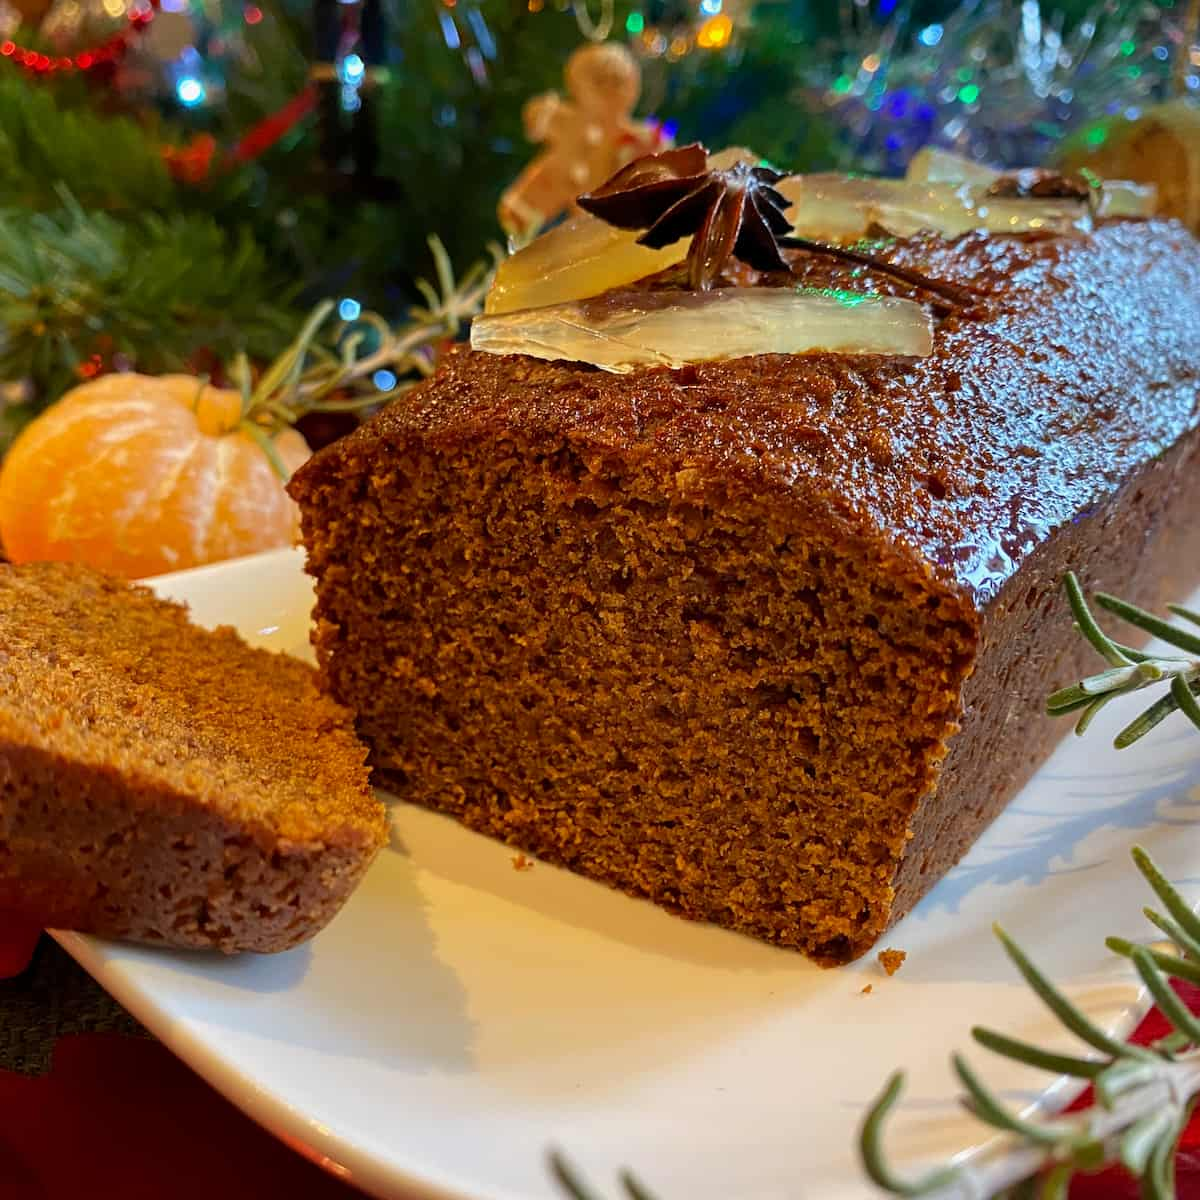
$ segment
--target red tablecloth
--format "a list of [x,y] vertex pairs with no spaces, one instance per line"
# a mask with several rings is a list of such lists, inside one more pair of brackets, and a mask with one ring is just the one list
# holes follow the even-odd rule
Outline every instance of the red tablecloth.
[[[56,1044],[51,1071],[37,1078],[0,1070],[0,1200],[165,1200],[255,1200],[286,1195],[294,1200],[362,1200],[359,1192],[263,1132],[154,1040],[109,1034],[64,1035]],[[1071,1200],[1136,1200],[1138,1188],[1121,1170],[1112,1170],[1075,1181]],[[25,968],[40,931],[7,925],[0,929],[0,978],[18,975]],[[1186,1133],[1178,1162],[1178,1196],[1183,1200],[1200,1200],[1200,1118]],[[1168,1031],[1162,1016],[1152,1011],[1131,1039],[1146,1044]],[[1179,989],[1193,1011],[1200,1012],[1200,989],[1183,986]]]

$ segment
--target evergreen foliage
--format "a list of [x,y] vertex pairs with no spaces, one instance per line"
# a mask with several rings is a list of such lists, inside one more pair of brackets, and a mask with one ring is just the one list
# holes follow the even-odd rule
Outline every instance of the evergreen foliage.
[[[563,87],[562,66],[583,39],[569,0],[464,0],[460,5],[384,3],[388,32],[385,72],[363,92],[362,112],[338,114],[337,103],[320,105],[257,158],[236,161],[230,153],[249,128],[275,114],[306,86],[313,53],[311,0],[258,0],[266,18],[241,32],[245,50],[224,80],[224,99],[189,110],[152,106],[76,77],[37,81],[0,61],[0,378],[31,379],[33,401],[17,409],[0,398],[0,449],[19,421],[78,379],[77,367],[98,352],[150,371],[228,360],[239,351],[270,360],[287,345],[313,302],[347,295],[397,321],[419,300],[414,281],[432,268],[426,239],[436,235],[459,266],[478,260],[498,235],[495,210],[500,193],[538,149],[526,142],[520,112],[530,95]],[[838,5],[799,0],[743,0],[754,5],[750,22],[731,49],[645,62],[642,113],[672,120],[679,140],[748,145],[786,169],[823,169],[834,161],[828,131],[804,113],[796,95],[822,37],[833,33]],[[188,183],[172,176],[163,147],[183,147],[199,133],[214,135],[218,147],[207,179]],[[615,38],[634,9],[662,25],[696,18],[693,0],[614,0]],[[918,9],[931,20],[953,0],[926,0]],[[35,32],[18,39],[37,46]]]
[[230,234],[209,216],[147,214],[125,219],[85,209],[63,192],[59,211],[38,213],[14,207],[0,211],[0,378],[32,380],[32,400],[0,411],[0,451],[25,418],[80,380],[79,368],[94,354],[149,373],[198,369],[227,360],[240,350],[259,360],[272,357],[294,334],[295,316],[264,255],[245,231]]

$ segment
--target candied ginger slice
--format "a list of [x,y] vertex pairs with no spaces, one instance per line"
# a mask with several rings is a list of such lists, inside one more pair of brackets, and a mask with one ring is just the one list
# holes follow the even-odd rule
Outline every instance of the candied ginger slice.
[[873,297],[844,292],[757,288],[727,288],[704,292],[655,292],[612,293],[597,298],[505,314],[478,316],[471,329],[471,345],[476,350],[499,354],[522,354],[541,359],[582,362],[616,374],[652,366],[679,367],[688,363],[765,354],[798,354],[817,351],[923,357],[932,353],[932,323],[923,307],[907,299]]

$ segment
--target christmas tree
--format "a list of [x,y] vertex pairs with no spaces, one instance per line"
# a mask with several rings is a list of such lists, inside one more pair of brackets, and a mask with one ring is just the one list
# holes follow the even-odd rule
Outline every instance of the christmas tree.
[[[1169,70],[1170,5],[1044,3],[1032,28],[1030,6],[1007,0],[921,3],[904,10],[892,0],[591,0],[425,0],[418,4],[324,0],[58,0],[46,11],[40,0],[0,38],[0,376],[32,385],[0,404],[0,442],[22,418],[88,372],[124,368],[216,370],[240,350],[262,360],[281,350],[313,301],[333,296],[348,317],[368,306],[396,319],[419,297],[414,281],[432,269],[426,239],[436,233],[460,269],[483,256],[500,237],[496,201],[537,149],[527,141],[523,110],[530,97],[563,87],[563,66],[576,47],[603,34],[632,48],[643,74],[640,113],[680,141],[746,145],[791,170],[845,167],[897,170],[925,140],[1008,161],[1033,161],[1104,104],[1131,107],[1162,93]],[[1057,55],[1036,80],[1028,62]]]

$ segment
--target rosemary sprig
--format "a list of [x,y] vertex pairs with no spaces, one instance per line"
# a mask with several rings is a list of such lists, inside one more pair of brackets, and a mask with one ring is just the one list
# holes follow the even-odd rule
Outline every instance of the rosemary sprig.
[[957,1054],[952,1061],[968,1095],[965,1104],[979,1119],[1005,1134],[970,1163],[948,1166],[911,1180],[892,1169],[883,1148],[883,1130],[902,1090],[903,1074],[893,1075],[869,1111],[859,1134],[864,1170],[877,1185],[892,1194],[934,1200],[985,1200],[1025,1184],[1030,1195],[1061,1196],[1074,1171],[1121,1163],[1142,1182],[1142,1194],[1150,1200],[1173,1200],[1175,1148],[1200,1091],[1200,1020],[1191,1014],[1171,986],[1170,978],[1195,980],[1200,966],[1200,921],[1142,848],[1133,849],[1135,863],[1170,915],[1145,910],[1154,927],[1177,931],[1176,955],[1110,937],[1108,947],[1130,960],[1174,1032],[1150,1047],[1129,1046],[1108,1037],[1056,988],[998,926],[996,932],[1017,969],[1064,1025],[1099,1052],[1099,1057],[1081,1058],[1049,1052],[983,1028],[971,1032],[982,1047],[1025,1065],[1093,1082],[1096,1102],[1088,1110],[1063,1116],[1019,1116],[1007,1108]]
[[[587,1186],[575,1170],[560,1152],[551,1152],[548,1159],[550,1172],[564,1192],[574,1200],[599,1200]],[[624,1200],[656,1200],[655,1195],[645,1187],[631,1171],[623,1170],[618,1174]]]
[[[1094,597],[1098,605],[1163,641],[1187,652],[1187,656],[1151,656],[1114,641],[1096,624],[1077,578],[1069,572],[1064,583],[1077,628],[1109,664],[1109,669],[1053,693],[1047,700],[1047,710],[1053,717],[1079,712],[1075,733],[1083,735],[1096,715],[1112,700],[1165,682],[1167,691],[1118,734],[1114,744],[1119,750],[1133,744],[1175,711],[1181,711],[1200,729],[1200,648],[1200,635],[1176,626],[1119,598],[1101,592]],[[1200,627],[1200,615],[1179,606],[1170,606],[1171,613]]]
[[[1124,1043],[1107,1035],[1058,989],[998,925],[994,931],[1016,969],[1062,1024],[1096,1053],[1083,1057],[1046,1050],[982,1027],[972,1029],[972,1038],[987,1051],[1058,1076],[1068,1076],[1092,1083],[1095,1100],[1090,1108],[1070,1115],[1018,1114],[1004,1104],[960,1054],[952,1055],[952,1065],[965,1091],[964,1105],[978,1119],[1002,1134],[970,1162],[946,1164],[911,1178],[891,1166],[884,1148],[885,1127],[904,1090],[904,1073],[893,1074],[867,1112],[860,1128],[859,1145],[864,1171],[877,1186],[892,1195],[933,1200],[979,1200],[1020,1194],[1047,1200],[1064,1200],[1073,1173],[1121,1163],[1141,1182],[1145,1200],[1174,1200],[1174,1152],[1200,1092],[1200,1019],[1192,1015],[1171,986],[1171,978],[1194,980],[1200,975],[1200,921],[1142,848],[1134,847],[1133,860],[1166,911],[1144,910],[1152,925],[1170,934],[1176,954],[1114,938],[1107,939],[1108,948],[1129,959],[1174,1031],[1148,1048]],[[552,1153],[548,1162],[554,1178],[571,1200],[600,1200],[560,1153]],[[619,1174],[621,1200],[654,1200],[653,1193],[629,1171]]]
[[[358,411],[390,401],[433,372],[437,343],[456,336],[464,323],[480,310],[501,252],[493,249],[493,264],[477,263],[458,281],[441,241],[434,235],[428,241],[436,269],[437,287],[422,279],[416,283],[426,304],[412,307],[407,322],[394,327],[374,312],[363,312],[352,322],[342,322],[334,334],[335,352],[316,340],[334,310],[332,301],[323,301],[313,309],[295,340],[254,382],[248,360],[240,354],[230,368],[231,379],[242,393],[241,428],[258,442],[282,478],[287,472],[271,440],[274,434],[295,424],[306,413]],[[372,380],[384,368],[398,380],[392,388],[380,391]],[[372,332],[377,343],[369,353],[360,353]]]

